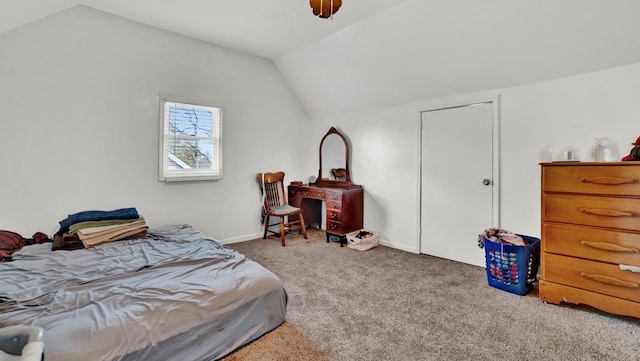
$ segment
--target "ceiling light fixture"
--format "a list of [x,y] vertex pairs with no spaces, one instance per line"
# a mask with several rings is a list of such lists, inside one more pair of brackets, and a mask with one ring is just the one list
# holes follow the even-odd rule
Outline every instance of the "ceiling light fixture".
[[342,0],[310,0],[310,5],[312,8],[314,15],[323,18],[333,18],[333,14],[337,12],[342,4]]

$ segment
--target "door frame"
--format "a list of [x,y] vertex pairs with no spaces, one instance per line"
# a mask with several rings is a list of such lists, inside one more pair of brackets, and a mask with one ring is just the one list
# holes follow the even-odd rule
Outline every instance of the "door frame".
[[451,109],[469,106],[476,104],[492,104],[492,135],[493,139],[492,154],[492,180],[493,184],[492,191],[492,222],[491,227],[500,227],[501,221],[500,198],[501,200],[501,150],[500,146],[501,142],[500,121],[500,94],[492,96],[462,99],[439,103],[424,107],[418,110],[417,132],[418,140],[418,154],[417,171],[418,175],[417,188],[418,199],[417,206],[417,243],[416,248],[419,254],[422,254],[422,180],[422,113],[426,112]]

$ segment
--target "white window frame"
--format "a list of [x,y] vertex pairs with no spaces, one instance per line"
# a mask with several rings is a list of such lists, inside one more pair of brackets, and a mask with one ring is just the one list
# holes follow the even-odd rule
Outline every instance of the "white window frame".
[[[160,94],[160,117],[159,158],[159,181],[166,182],[195,181],[220,180],[223,175],[223,143],[222,130],[223,116],[222,107],[218,105],[212,105],[199,101],[186,100],[162,94]],[[185,163],[178,158],[169,154],[169,143],[171,139],[176,137],[176,133],[171,133],[169,129],[169,105],[174,104],[183,105],[189,107],[211,110],[213,114],[211,121],[211,126],[212,132],[211,136],[185,136],[185,139],[204,140],[212,142],[211,156],[211,167],[197,169],[191,168]],[[176,164],[184,167],[181,169],[175,169]]]

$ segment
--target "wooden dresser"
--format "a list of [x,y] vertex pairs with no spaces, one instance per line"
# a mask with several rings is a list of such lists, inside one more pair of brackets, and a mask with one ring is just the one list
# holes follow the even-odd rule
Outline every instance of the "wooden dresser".
[[341,188],[321,187],[303,184],[299,185],[292,184],[288,186],[288,200],[289,204],[302,209],[306,224],[316,224],[320,227],[322,224],[322,203],[325,203],[325,209],[324,216],[327,236],[332,235],[343,237],[348,233],[361,229],[363,226],[363,208],[364,192],[361,186],[357,186],[346,188]]
[[541,204],[542,222],[541,255],[542,277],[539,284],[539,296],[541,300],[556,304],[563,302],[588,305],[610,313],[640,318],[640,247],[640,162],[591,163],[542,163],[542,195]]

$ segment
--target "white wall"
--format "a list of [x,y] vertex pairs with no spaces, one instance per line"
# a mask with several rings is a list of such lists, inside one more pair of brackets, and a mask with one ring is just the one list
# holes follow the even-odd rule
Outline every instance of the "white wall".
[[[286,170],[288,179],[306,177],[306,139],[300,136],[310,127],[309,119],[272,61],[243,54],[133,22],[82,6],[78,6],[0,35],[0,173],[0,228],[15,231],[28,238],[38,230],[52,235],[58,228],[58,222],[71,213],[94,209],[105,210],[135,206],[152,227],[187,222],[221,240],[230,241],[255,237],[260,232],[259,215],[260,197],[254,174],[261,171]],[[158,112],[159,92],[190,98],[209,100],[224,107],[224,179],[218,182],[182,183],[169,184],[158,182]]]
[[[551,145],[558,153],[568,147],[573,148],[581,160],[589,160],[589,151],[594,137],[607,137],[609,144],[608,160],[618,160],[629,152],[630,145],[640,134],[640,63],[632,65],[552,81],[440,99],[434,99],[393,107],[365,110],[333,117],[313,119],[313,132],[317,137],[326,132],[329,126],[335,126],[345,132],[352,142],[352,179],[365,187],[365,228],[378,232],[384,244],[418,253],[419,198],[418,139],[419,110],[432,106],[449,105],[499,95],[501,104],[501,185],[501,226],[512,231],[536,236],[540,235],[540,188],[539,154],[543,147]],[[442,154],[461,165],[473,161],[472,153]],[[464,145],[452,140],[453,149],[465,150]]]

